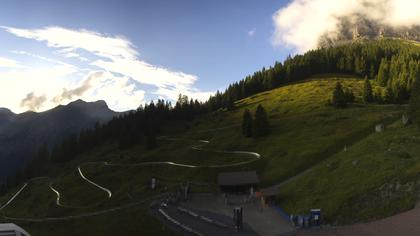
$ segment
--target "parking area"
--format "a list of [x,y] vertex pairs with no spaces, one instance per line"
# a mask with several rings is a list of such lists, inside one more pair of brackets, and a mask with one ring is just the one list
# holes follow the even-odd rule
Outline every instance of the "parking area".
[[270,207],[262,208],[260,202],[256,199],[251,200],[245,195],[231,195],[226,198],[220,194],[210,194],[192,194],[189,200],[180,203],[180,206],[190,209],[194,209],[205,212],[212,213],[222,216],[232,222],[233,212],[233,208],[238,206],[243,207],[243,220],[245,225],[249,226],[252,231],[259,235],[276,236],[295,231],[287,219],[285,219],[274,209]]

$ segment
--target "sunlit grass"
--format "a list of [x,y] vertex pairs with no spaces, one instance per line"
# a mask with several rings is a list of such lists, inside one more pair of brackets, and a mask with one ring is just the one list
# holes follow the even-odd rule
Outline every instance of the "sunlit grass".
[[[363,80],[341,75],[322,75],[307,80],[255,95],[237,102],[233,111],[221,110],[201,116],[190,122],[172,122],[162,129],[165,136],[180,138],[175,140],[158,139],[158,148],[149,152],[141,145],[125,150],[118,150],[117,145],[112,143],[96,148],[57,168],[53,180],[54,186],[62,193],[63,203],[73,206],[89,207],[86,209],[69,209],[62,212],[52,212],[37,208],[31,209],[30,215],[63,214],[77,214],[89,211],[100,210],[146,199],[163,191],[164,187],[175,191],[181,184],[188,181],[193,183],[192,192],[218,192],[216,182],[217,174],[223,171],[256,170],[260,177],[262,187],[279,183],[309,168],[316,166],[314,170],[281,189],[279,198],[286,209],[295,212],[299,212],[311,207],[323,207],[328,217],[341,215],[340,207],[348,203],[351,208],[353,199],[374,188],[396,175],[397,171],[408,170],[416,163],[416,159],[394,161],[392,151],[385,159],[379,151],[377,142],[389,143],[377,137],[394,137],[391,133],[399,128],[388,130],[382,135],[373,134],[374,126],[379,123],[391,123],[399,119],[405,107],[397,105],[366,105],[361,103]],[[151,222],[150,233],[169,233],[159,223],[147,216],[147,207],[139,206],[136,208],[94,218],[66,223],[60,223],[60,228],[70,229],[72,225],[80,226],[88,232],[94,232],[87,228],[87,222],[91,222],[94,228],[101,222],[113,222],[106,227],[115,227],[113,219],[119,217],[127,220],[126,224],[128,229]],[[256,139],[242,137],[240,125],[244,109],[249,109],[253,112],[258,104],[262,104],[268,112],[272,133],[268,136]],[[246,155],[236,155],[214,152],[210,150],[248,151],[261,153],[262,159],[243,166],[220,168],[187,168],[171,166],[139,166],[134,165],[146,161],[170,161],[178,163],[194,165],[210,165],[231,164],[253,158]],[[345,109],[337,109],[327,105],[337,80],[356,94],[356,102]],[[34,185],[30,193],[21,196],[20,201],[24,207],[40,198],[54,207],[54,192],[48,191],[47,186]],[[105,161],[122,166],[107,166],[101,163],[83,165],[82,169],[89,178],[112,191],[113,197],[107,200],[106,193],[82,180],[75,169],[81,162],[99,162]],[[50,232],[46,224],[31,224],[27,227],[35,232]],[[6,213],[20,215],[29,214],[21,208],[10,208]],[[201,146],[208,151],[192,150],[191,146],[202,145],[197,140],[209,140],[208,144]],[[160,187],[156,190],[149,189],[151,178],[157,178]],[[138,223],[128,218],[128,213],[145,218]],[[335,163],[339,163],[334,171],[325,168],[325,163]],[[354,169],[349,163],[357,157],[360,169]],[[74,230],[60,231],[60,235],[73,235],[69,232],[85,232]],[[354,179],[342,180],[353,174],[358,174]],[[349,146],[348,152],[342,153],[344,146]],[[366,170],[375,168],[379,173]],[[341,185],[336,193],[333,188]],[[333,186],[325,186],[330,180]],[[369,156],[374,150],[379,153]],[[226,127],[217,131],[211,129]],[[366,144],[361,143],[367,137]],[[410,132],[415,132],[406,128]]]

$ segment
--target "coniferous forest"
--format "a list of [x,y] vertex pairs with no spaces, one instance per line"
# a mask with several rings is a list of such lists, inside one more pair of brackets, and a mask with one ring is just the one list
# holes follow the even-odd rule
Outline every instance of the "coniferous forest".
[[[159,100],[140,107],[136,110],[114,118],[106,124],[96,124],[94,128],[81,131],[79,135],[67,137],[61,143],[51,147],[44,145],[35,153],[33,159],[27,164],[25,169],[18,172],[14,179],[7,182],[9,186],[19,183],[26,179],[42,175],[44,169],[39,167],[49,163],[60,163],[69,161],[79,154],[106,142],[117,142],[120,149],[124,149],[132,146],[141,143],[148,149],[156,147],[156,138],[160,132],[160,127],[170,120],[192,120],[195,116],[220,109],[234,109],[234,102],[241,99],[291,83],[303,80],[313,75],[327,73],[338,73],[355,75],[366,79],[365,88],[364,102],[397,103],[404,103],[408,102],[414,82],[420,78],[420,48],[400,40],[382,39],[373,41],[360,41],[337,47],[325,48],[309,51],[303,55],[289,56],[283,63],[277,62],[271,67],[262,69],[231,85],[223,92],[218,91],[205,102],[190,99],[186,96],[180,95],[175,105],[163,100]],[[332,101],[334,106],[343,107],[354,100],[354,94],[337,84],[336,93],[337,99]],[[384,88],[379,91],[372,91],[371,81]],[[245,127],[244,136],[253,136],[251,129]],[[343,101],[341,95],[345,97]]]

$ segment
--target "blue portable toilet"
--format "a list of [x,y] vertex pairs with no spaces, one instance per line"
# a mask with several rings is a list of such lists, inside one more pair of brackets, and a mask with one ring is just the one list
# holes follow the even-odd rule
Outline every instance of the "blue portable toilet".
[[314,226],[320,226],[321,224],[321,209],[311,209],[310,212],[310,217],[312,221]]

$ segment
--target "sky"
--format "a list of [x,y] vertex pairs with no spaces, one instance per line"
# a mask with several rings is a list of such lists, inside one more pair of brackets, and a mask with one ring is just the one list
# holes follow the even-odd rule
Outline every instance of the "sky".
[[277,10],[289,2],[280,0],[248,1],[241,0],[221,1],[189,0],[88,1],[84,0],[64,1],[53,0],[27,1],[2,1],[0,11],[0,107],[7,107],[17,114],[28,110],[43,111],[79,99],[87,101],[105,100],[110,108],[117,111],[136,109],[140,104],[158,99],[176,100],[180,93],[205,101],[210,95],[218,90],[224,90],[229,84],[240,80],[265,66],[271,66],[276,60],[282,61],[293,49],[274,46],[272,40],[274,29],[272,17]]
[[411,27],[420,25],[420,0],[210,0],[68,0],[2,0],[0,7],[0,107],[7,107],[17,114],[29,110],[40,112],[79,99],[87,101],[105,100],[110,108],[116,111],[135,109],[140,105],[158,99],[173,101],[181,94],[203,101],[218,90],[223,91],[229,84],[240,80],[262,68],[271,66],[277,61],[283,61],[287,56],[317,48],[319,38],[327,34],[331,39],[338,36],[341,21],[356,22],[361,16],[369,21],[392,27]]

